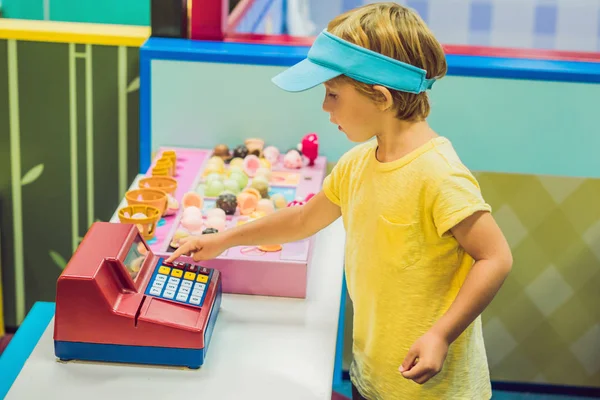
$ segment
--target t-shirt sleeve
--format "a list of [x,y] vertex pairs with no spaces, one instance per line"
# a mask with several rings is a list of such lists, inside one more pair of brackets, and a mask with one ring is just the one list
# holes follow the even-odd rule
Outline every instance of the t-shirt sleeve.
[[330,174],[324,179],[322,188],[324,193],[328,199],[336,205],[341,206],[341,183],[343,179],[344,175],[344,167],[341,159],[333,168]]
[[453,171],[453,172],[439,179],[434,186],[433,207],[433,219],[438,235],[441,237],[449,235],[451,229],[468,217],[479,211],[486,211],[491,212],[491,206],[485,202],[481,192],[479,184],[472,174],[466,171]]
[[358,146],[351,149],[340,157],[340,158],[333,168],[331,172],[324,180],[322,187],[324,193],[329,200],[335,204],[341,207],[344,197],[344,189],[347,185],[348,173],[351,168],[353,162],[361,153],[362,146]]

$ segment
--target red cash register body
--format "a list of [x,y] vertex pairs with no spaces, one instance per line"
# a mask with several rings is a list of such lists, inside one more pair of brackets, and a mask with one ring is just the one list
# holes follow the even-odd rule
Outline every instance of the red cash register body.
[[162,258],[154,255],[140,234],[135,225],[103,222],[96,222],[89,230],[58,280],[57,285],[54,337],[56,356],[62,360],[77,360],[182,366],[197,368],[203,364],[219,310],[221,298],[221,278],[219,271],[188,264],[165,264]]

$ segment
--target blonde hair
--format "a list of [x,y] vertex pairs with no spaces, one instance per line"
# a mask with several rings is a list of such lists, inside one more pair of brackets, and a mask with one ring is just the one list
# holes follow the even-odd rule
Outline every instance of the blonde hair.
[[[327,29],[330,33],[354,44],[417,67],[427,71],[427,78],[435,77],[439,79],[447,73],[447,65],[443,48],[417,13],[401,5],[391,2],[383,2],[366,5],[347,12],[338,16],[329,23]],[[390,89],[393,99],[397,118],[407,121],[418,121],[426,119],[431,111],[427,93],[414,94]],[[359,92],[377,102],[385,100],[382,93],[373,89],[373,85],[362,83],[343,75],[333,79],[338,82],[348,82],[354,85]]]

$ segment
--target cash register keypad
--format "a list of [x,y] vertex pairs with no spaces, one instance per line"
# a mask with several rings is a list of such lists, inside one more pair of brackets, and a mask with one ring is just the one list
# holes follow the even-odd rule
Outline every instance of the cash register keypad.
[[161,261],[158,267],[153,274],[146,290],[146,294],[152,296],[195,306],[201,307],[203,303],[208,283],[212,274],[212,270],[199,266],[177,262],[171,263],[166,263]]

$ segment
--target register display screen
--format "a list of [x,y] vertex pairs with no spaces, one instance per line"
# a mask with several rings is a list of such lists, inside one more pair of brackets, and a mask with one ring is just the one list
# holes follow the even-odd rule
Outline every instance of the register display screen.
[[137,234],[135,239],[126,256],[123,262],[130,276],[134,281],[138,275],[141,268],[148,253],[148,249],[142,240],[139,234]]

